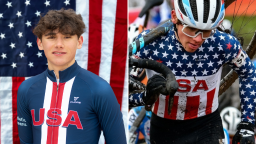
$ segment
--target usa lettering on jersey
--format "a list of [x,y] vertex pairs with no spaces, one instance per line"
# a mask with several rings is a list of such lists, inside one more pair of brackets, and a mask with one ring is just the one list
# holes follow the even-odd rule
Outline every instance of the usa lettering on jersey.
[[[64,119],[61,117],[62,112],[61,110],[56,108],[50,108],[52,109],[48,110],[47,115],[47,117],[50,118],[45,120],[45,108],[41,108],[39,112],[39,119],[37,122],[35,119],[35,111],[33,108],[31,111],[33,123],[34,126],[41,126],[45,121],[48,126],[59,126],[68,127],[70,125],[74,125],[78,128],[76,129],[83,129],[79,116],[77,111],[70,110],[66,118]],[[63,124],[64,125],[61,125],[62,121],[63,120],[64,120]],[[73,118],[74,120],[71,119]]]

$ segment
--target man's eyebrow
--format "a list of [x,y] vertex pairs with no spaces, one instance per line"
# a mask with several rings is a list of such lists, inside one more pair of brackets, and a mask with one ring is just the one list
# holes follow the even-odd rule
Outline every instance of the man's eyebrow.
[[48,32],[50,33],[46,33],[45,36],[54,35],[56,35],[56,33],[52,32]]

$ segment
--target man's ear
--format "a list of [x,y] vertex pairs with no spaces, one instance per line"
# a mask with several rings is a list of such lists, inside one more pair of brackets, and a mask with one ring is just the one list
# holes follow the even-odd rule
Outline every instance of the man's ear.
[[43,47],[41,39],[37,38],[37,43],[39,50],[43,50]]
[[81,35],[78,40],[78,42],[77,49],[81,49],[82,48],[83,40],[83,36]]
[[172,10],[171,13],[171,19],[174,24],[175,24],[179,21],[178,20],[175,10]]

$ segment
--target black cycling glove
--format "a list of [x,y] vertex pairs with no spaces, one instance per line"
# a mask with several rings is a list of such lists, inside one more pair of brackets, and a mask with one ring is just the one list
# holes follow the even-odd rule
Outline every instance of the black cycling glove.
[[158,98],[159,94],[162,93],[163,89],[165,89],[166,85],[166,81],[162,76],[158,75],[155,75],[148,79],[148,81],[146,87],[146,92],[143,98],[143,102],[144,100],[146,110],[150,110],[150,107],[155,103]]
[[233,144],[238,144],[239,141],[240,143],[241,144],[255,144],[254,133],[254,125],[252,123],[246,122],[240,122],[240,123],[237,128],[237,131],[233,138],[232,143]]

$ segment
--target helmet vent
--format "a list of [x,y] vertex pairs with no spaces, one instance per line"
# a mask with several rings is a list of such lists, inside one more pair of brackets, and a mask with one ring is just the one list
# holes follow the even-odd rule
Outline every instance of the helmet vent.
[[210,0],[204,0],[204,10],[203,23],[207,23],[208,17],[209,17],[210,5]]
[[215,14],[213,20],[212,18],[212,22],[215,22],[219,14],[221,6],[221,0],[216,0],[217,3],[216,8]]
[[199,21],[198,20],[197,7],[196,0],[189,0],[191,9],[192,11],[193,16],[195,20],[195,21]]
[[182,1],[183,0],[178,0],[178,4],[182,13],[186,16],[187,16],[187,15],[184,8]]

